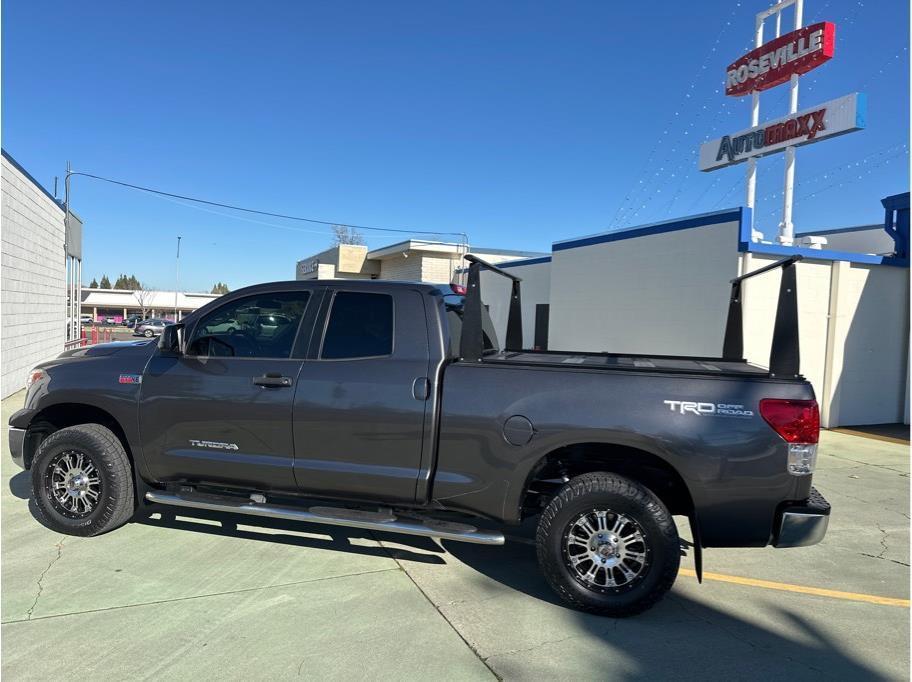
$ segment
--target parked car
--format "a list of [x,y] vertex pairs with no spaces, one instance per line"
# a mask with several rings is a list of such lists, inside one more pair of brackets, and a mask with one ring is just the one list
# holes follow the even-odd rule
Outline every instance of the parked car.
[[107,316],[102,318],[100,323],[105,326],[115,326],[118,324],[116,318],[112,316]]
[[94,317],[90,314],[82,314],[80,317],[80,324],[84,326],[90,326],[94,324]]
[[207,325],[207,332],[211,334],[233,334],[238,331],[246,328],[246,323],[240,322],[233,317],[230,317],[225,319],[213,320],[212,324]]
[[[629,616],[651,607],[669,591],[678,573],[682,547],[673,514],[689,519],[696,574],[702,577],[703,547],[796,547],[818,543],[825,535],[831,507],[812,486],[820,418],[812,386],[799,372],[797,285],[793,257],[734,279],[722,356],[707,357],[527,350],[522,337],[520,282],[508,273],[469,255],[468,292],[463,298],[431,284],[344,280],[282,282],[245,288],[213,301],[165,330],[158,344],[110,344],[68,351],[30,371],[24,407],[10,417],[9,440],[13,462],[31,471],[32,493],[41,522],[57,532],[83,536],[102,534],[128,522],[138,507],[149,503],[496,545],[506,542],[502,528],[486,529],[464,522],[465,514],[508,526],[535,519],[537,555],[542,574],[559,597],[577,609],[613,616]],[[779,267],[783,270],[769,369],[743,360],[741,281]],[[505,343],[500,345],[481,297],[481,269],[513,280]],[[288,324],[262,325],[239,334],[213,333],[210,327],[254,308],[286,317]],[[159,334],[163,320],[140,324],[138,334]]]
[[145,319],[142,315],[131,315],[124,319],[123,324],[128,328],[134,328],[137,324]]
[[139,322],[135,327],[133,334],[135,336],[143,336],[149,338],[160,335],[164,329],[170,322],[166,320],[154,318],[150,318]]

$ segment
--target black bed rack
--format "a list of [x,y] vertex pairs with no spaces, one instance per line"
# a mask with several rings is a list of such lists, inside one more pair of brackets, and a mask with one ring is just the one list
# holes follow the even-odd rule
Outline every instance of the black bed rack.
[[798,321],[797,278],[794,264],[804,258],[796,254],[735,278],[731,280],[731,290],[727,320],[723,345],[723,360],[736,361],[744,361],[743,350],[742,282],[749,278],[780,268],[782,272],[769,363],[770,374],[774,376],[787,377],[795,377],[800,375],[800,350]]
[[[731,280],[731,292],[723,345],[722,359],[726,361],[745,362],[743,355],[743,330],[742,283],[747,279],[780,268],[782,272],[770,355],[769,370],[773,377],[796,377],[800,375],[800,353],[798,324],[797,279],[794,264],[804,257],[796,254],[735,278]],[[510,273],[473,255],[466,255],[464,259],[469,262],[460,345],[460,355],[464,361],[479,362],[483,359],[484,347],[480,274],[483,269],[511,279],[511,295],[504,352],[521,351],[523,347],[521,299],[521,278]]]
[[484,347],[480,277],[481,270],[485,269],[510,279],[512,286],[504,351],[520,351],[523,345],[521,299],[520,287],[521,279],[469,253],[463,257],[470,263],[468,271],[464,306],[462,331],[460,341],[460,354],[465,361],[478,362],[482,360]]

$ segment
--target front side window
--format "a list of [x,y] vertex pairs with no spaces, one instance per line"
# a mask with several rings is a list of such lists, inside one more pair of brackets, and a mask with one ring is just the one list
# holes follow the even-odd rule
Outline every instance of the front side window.
[[220,307],[199,320],[188,344],[188,355],[207,356],[267,358],[290,358],[295,337],[309,297],[309,291],[295,292],[283,292],[251,296],[235,300]]
[[365,358],[391,355],[393,348],[393,304],[392,297],[386,294],[351,292],[339,292],[334,295],[321,352],[321,359]]

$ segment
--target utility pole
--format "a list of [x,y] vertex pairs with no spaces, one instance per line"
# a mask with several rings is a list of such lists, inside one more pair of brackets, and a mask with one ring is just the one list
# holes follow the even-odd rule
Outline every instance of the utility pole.
[[177,247],[176,270],[176,283],[175,294],[174,317],[174,323],[178,322],[178,295],[180,284],[179,274],[180,272],[179,268],[180,248],[181,236],[177,236]]

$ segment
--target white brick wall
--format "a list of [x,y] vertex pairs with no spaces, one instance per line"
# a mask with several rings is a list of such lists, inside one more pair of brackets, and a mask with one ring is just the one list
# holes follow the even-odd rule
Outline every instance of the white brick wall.
[[454,267],[457,260],[449,256],[443,257],[422,256],[422,271],[421,280],[425,282],[446,284],[453,280]]
[[57,356],[64,348],[66,319],[66,279],[64,245],[64,212],[28,178],[3,156],[0,177],[0,191],[2,195],[2,211],[0,217],[0,339],[2,350],[0,393],[4,398],[22,388],[28,371],[34,365]]
[[380,274],[380,279],[403,281],[420,281],[422,273],[422,258],[416,254],[412,254],[407,258],[400,256],[382,260]]

